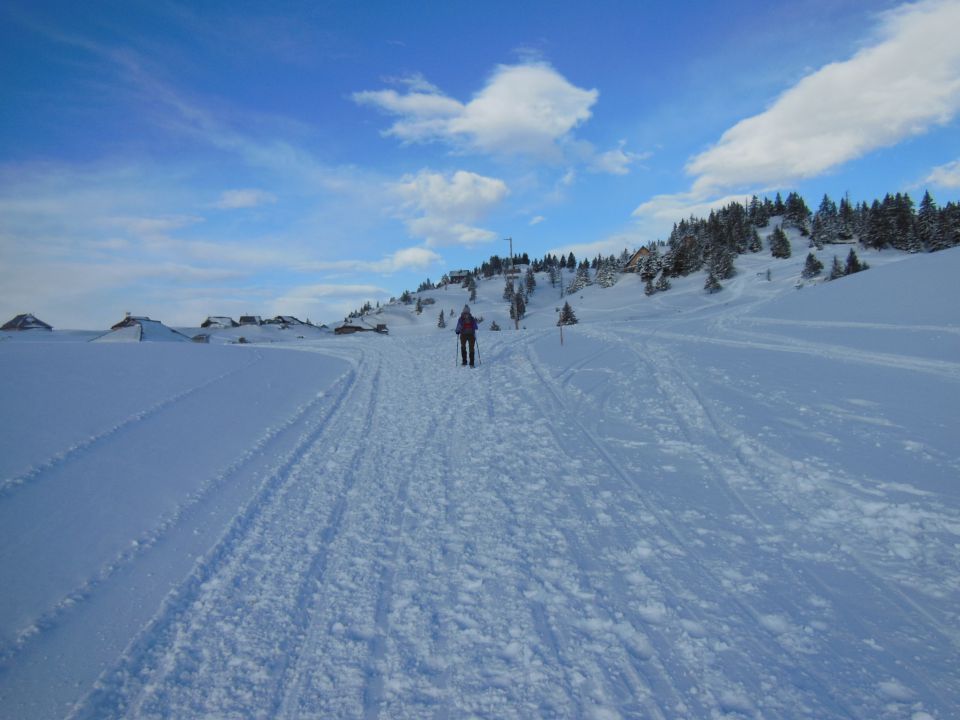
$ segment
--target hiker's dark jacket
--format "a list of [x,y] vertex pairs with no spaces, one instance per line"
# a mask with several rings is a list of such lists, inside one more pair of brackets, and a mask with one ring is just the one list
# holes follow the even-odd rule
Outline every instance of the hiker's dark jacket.
[[478,324],[475,318],[471,315],[466,315],[468,316],[461,315],[458,320],[455,331],[458,335],[462,333],[467,334],[465,335],[475,334],[478,328]]

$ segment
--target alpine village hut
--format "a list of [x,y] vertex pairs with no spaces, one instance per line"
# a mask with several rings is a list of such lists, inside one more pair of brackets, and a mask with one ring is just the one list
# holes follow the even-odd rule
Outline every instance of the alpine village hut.
[[222,316],[210,316],[201,324],[201,328],[207,328],[226,329],[239,327],[239,323],[235,321],[230,317]]
[[21,314],[16,316],[1,327],[0,330],[7,331],[16,331],[37,330],[52,331],[52,326],[44,322],[31,314]]
[[168,327],[161,322],[142,316],[134,316],[128,314],[124,319],[111,327],[111,331],[92,339],[91,342],[191,342],[191,338],[179,332]]
[[623,272],[636,272],[638,271],[643,260],[651,255],[651,250],[647,247],[642,247],[632,254],[624,267]]

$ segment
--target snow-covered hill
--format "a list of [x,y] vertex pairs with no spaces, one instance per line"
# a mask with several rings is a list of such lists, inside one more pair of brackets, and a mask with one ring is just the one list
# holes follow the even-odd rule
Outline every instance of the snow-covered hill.
[[[0,371],[7,380],[0,413],[0,716],[21,718],[202,717],[325,717],[950,718],[960,704],[960,490],[960,451],[956,441],[960,388],[960,248],[931,255],[864,253],[871,270],[830,283],[798,283],[807,248],[795,237],[794,256],[784,261],[757,254],[737,258],[738,274],[715,296],[703,293],[703,274],[675,281],[672,290],[647,297],[637,276],[563,297],[542,274],[519,332],[508,318],[501,278],[481,282],[473,312],[482,316],[479,369],[459,368],[452,326],[468,291],[453,287],[420,293],[435,304],[386,307],[368,322],[386,322],[390,335],[259,337],[242,346],[215,332],[211,344],[89,344],[80,335],[14,336],[0,342]],[[569,300],[581,322],[560,335],[556,310]]]

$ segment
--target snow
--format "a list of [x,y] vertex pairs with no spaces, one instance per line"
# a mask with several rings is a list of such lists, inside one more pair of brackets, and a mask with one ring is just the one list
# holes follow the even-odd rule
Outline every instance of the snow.
[[110,343],[121,342],[189,342],[191,338],[164,325],[160,322],[143,317],[128,318],[129,324],[117,328],[90,341],[93,342],[106,342]]
[[[423,292],[437,301],[418,317],[412,306],[388,306],[369,321],[387,323],[391,333],[336,337],[314,328],[213,328],[211,343],[93,344],[79,333],[0,341],[0,370],[7,381],[0,410],[0,716],[21,718],[242,717],[949,718],[960,704],[960,503],[957,410],[960,406],[960,317],[957,310],[960,249],[929,255],[862,253],[872,269],[832,283],[797,283],[806,250],[795,236],[793,259],[743,255],[723,292],[705,295],[702,274],[675,281],[673,289],[647,298],[637,276],[562,298],[542,274],[519,332],[507,316],[500,277],[479,284],[479,369],[459,368],[452,326],[436,328],[438,312],[461,309],[468,296],[460,287]],[[567,299],[581,322],[559,334],[556,311]]]

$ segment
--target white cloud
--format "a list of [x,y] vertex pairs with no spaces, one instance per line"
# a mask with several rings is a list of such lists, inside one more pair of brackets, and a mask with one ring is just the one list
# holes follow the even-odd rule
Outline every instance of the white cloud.
[[224,191],[214,206],[220,209],[238,209],[251,208],[267,204],[272,204],[276,202],[276,196],[266,191],[255,189],[236,189]]
[[528,223],[529,226],[534,226],[539,224],[545,221],[545,217],[541,215],[538,215],[530,219]]
[[378,261],[371,263],[369,267],[372,271],[383,273],[391,273],[403,270],[422,270],[442,260],[441,256],[428,248],[412,247],[399,250]]
[[472,245],[496,239],[496,233],[472,225],[488,215],[510,192],[504,181],[461,170],[449,175],[424,170],[415,175],[408,175],[392,186],[393,193],[399,197],[404,207],[417,215],[406,220],[409,232],[414,236],[423,238],[429,246]]
[[561,246],[550,250],[549,254],[562,255],[567,255],[572,251],[579,261],[585,259],[592,259],[598,255],[606,256],[613,255],[619,255],[624,249],[633,250],[648,243],[639,233],[632,232],[614,234],[598,241],[586,243],[574,243]]
[[950,121],[960,109],[960,44],[957,40],[957,29],[960,25],[960,3],[955,0],[928,0],[904,5],[883,15],[879,42],[856,53],[850,60],[825,65],[782,94],[766,111],[741,121],[725,132],[717,144],[690,160],[686,170],[696,177],[692,193],[701,197],[739,187],[780,187],[802,178],[814,177],[838,165]]
[[356,92],[352,97],[356,102],[375,106],[400,118],[385,132],[405,142],[446,142],[456,147],[497,154],[561,157],[557,147],[576,127],[591,118],[591,108],[597,99],[599,91],[579,89],[546,63],[534,62],[517,65],[499,65],[485,86],[468,103],[462,103],[443,94],[419,76],[410,85],[411,91],[405,94],[390,90]]
[[923,182],[947,188],[960,188],[960,159],[935,167]]
[[164,236],[169,233],[195,224],[203,222],[203,218],[195,216],[179,215],[160,217],[113,217],[107,219],[106,224],[115,226],[138,238],[152,238]]
[[350,298],[377,295],[381,295],[389,291],[375,285],[363,284],[331,284],[313,284],[294,287],[285,293],[284,298],[278,298],[276,302],[280,302],[285,299],[312,299],[338,297],[346,297]]
[[328,319],[347,316],[351,311],[359,309],[365,302],[381,298],[385,299],[391,295],[389,291],[376,285],[358,284],[313,284],[294,287],[267,303],[268,314],[291,314],[302,319],[310,318],[315,322],[322,318]]
[[303,263],[297,266],[298,270],[306,272],[327,271],[348,272],[372,272],[384,274],[389,274],[406,270],[423,270],[441,261],[442,257],[431,249],[422,247],[411,247],[399,250],[375,261],[363,260],[347,260],[323,262],[324,261]]
[[631,165],[650,157],[650,153],[635,153],[624,150],[626,142],[621,140],[618,147],[603,153],[596,154],[592,159],[589,166],[590,170],[597,173],[605,173],[617,175],[625,175],[629,173]]
[[741,195],[729,195],[716,198],[706,199],[695,193],[661,194],[642,204],[633,212],[633,216],[643,218],[652,219],[662,226],[666,226],[690,216],[705,217],[713,210],[726,206],[733,202],[743,203],[749,199]]

